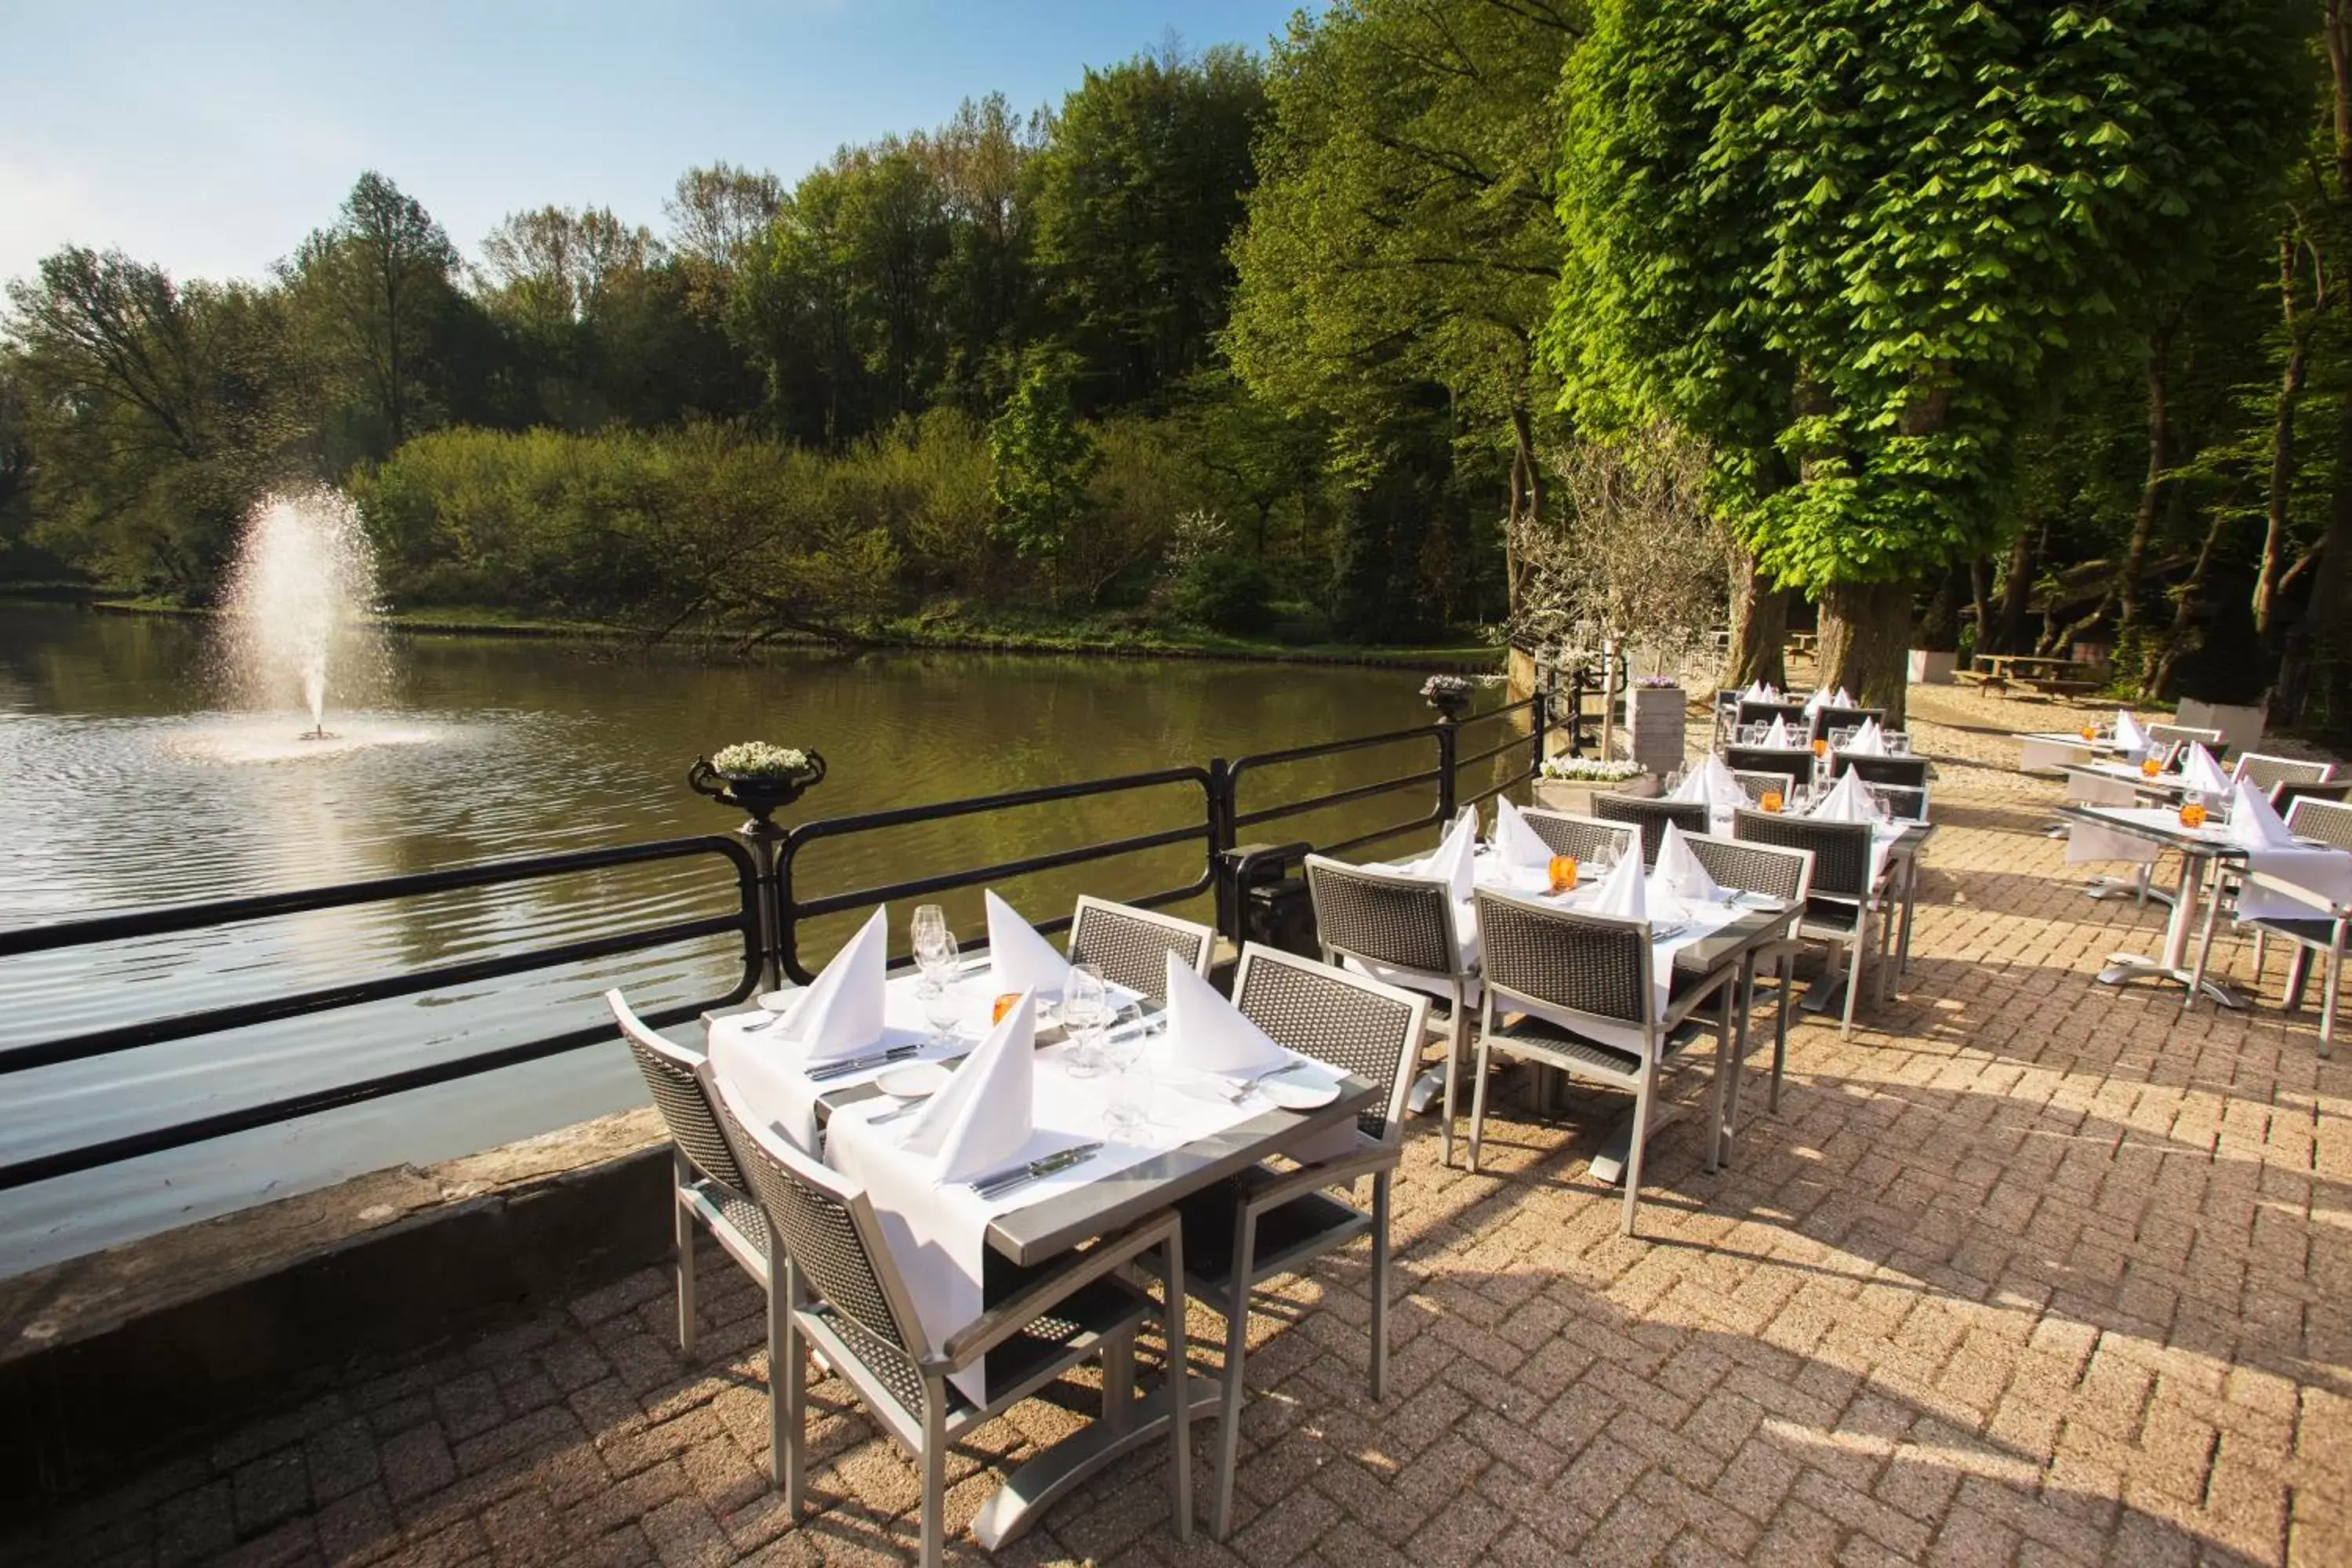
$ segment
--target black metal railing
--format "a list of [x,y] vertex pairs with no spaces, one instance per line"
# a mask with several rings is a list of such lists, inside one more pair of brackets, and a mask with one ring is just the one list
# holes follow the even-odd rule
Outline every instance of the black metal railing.
[[[1214,891],[1220,931],[1240,941],[1239,839],[1242,831],[1426,786],[1428,808],[1392,824],[1309,847],[1338,855],[1451,820],[1463,804],[1484,802],[1535,776],[1554,723],[1556,692],[1457,719],[1449,713],[1428,725],[1181,767],[805,822],[787,829],[753,823],[739,833],[504,860],[312,889],[179,905],[0,932],[0,960],[215,929],[288,916],[706,856],[721,858],[733,872],[735,907],[723,913],[600,932],[595,935],[0,1047],[0,1077],[340,1009],[733,933],[741,938],[741,971],[727,992],[648,1014],[657,1028],[690,1020],[710,1008],[738,1004],[782,975],[804,983],[814,976],[799,952],[801,922],[1071,867],[1100,865],[1192,843],[1202,846],[1198,873],[1181,884],[1119,896],[1146,906],[1176,903]],[[1024,857],[812,895],[802,887],[801,855],[812,845],[986,814],[1173,789],[1200,792],[1198,808],[1175,825]],[[601,1023],[198,1117],[0,1165],[0,1191],[541,1059],[610,1040],[614,1031]],[[1244,781],[1276,778],[1286,765],[1387,747],[1429,748],[1397,774],[1243,809]],[[1492,727],[1501,738],[1465,754],[1463,736]],[[1465,797],[1462,775],[1484,763],[1486,776]],[[1038,923],[1048,933],[1067,928],[1066,916]]]

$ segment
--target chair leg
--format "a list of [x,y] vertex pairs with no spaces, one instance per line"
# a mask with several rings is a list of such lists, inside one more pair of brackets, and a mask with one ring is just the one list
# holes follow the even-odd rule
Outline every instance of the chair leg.
[[677,1326],[681,1354],[691,1357],[695,1352],[697,1339],[697,1315],[695,1255],[696,1221],[688,1205],[687,1185],[690,1178],[683,1155],[674,1152],[674,1182],[673,1208],[676,1256]]
[[803,1343],[793,1311],[793,1299],[789,1266],[772,1262],[768,1302],[768,1347],[771,1392],[771,1454],[772,1477],[784,1496],[788,1518],[797,1521],[803,1510],[804,1488],[801,1450],[804,1429],[805,1373]]
[[1653,1088],[1655,1078],[1655,1066],[1645,1067],[1641,1085],[1637,1090],[1634,1119],[1628,1157],[1622,1177],[1624,1192],[1621,1221],[1621,1234],[1629,1237],[1635,1236],[1640,1184],[1651,1115]]
[[2208,901],[2200,939],[2182,1005],[2184,1014],[2192,1010],[2204,982],[2219,915],[2221,900],[2217,885],[2214,897]]
[[1776,1029],[1768,1103],[1768,1111],[1778,1114],[1787,1049],[1790,1003],[1794,976],[1794,953],[1783,953],[1779,964]]
[[1370,1387],[1374,1402],[1384,1400],[1389,1352],[1388,1316],[1391,1287],[1391,1252],[1390,1235],[1391,1174],[1383,1170],[1373,1176],[1371,1243],[1372,1248],[1370,1339]]
[[1473,1173],[1478,1173],[1483,1137],[1483,1127],[1488,1085],[1491,1019],[1483,1018],[1480,1037],[1474,1062],[1474,1081],[1468,1145],[1468,1169]]
[[2263,976],[2266,952],[2266,932],[2258,926],[2254,932],[2252,952],[2255,988],[2258,992]]
[[2319,1037],[2318,1055],[2323,1058],[2329,1057],[2338,1005],[2338,994],[2342,982],[2345,951],[2340,942],[2327,953],[2323,972],[2324,988]]
[[2296,942],[2293,949],[2284,983],[2284,1011],[2294,1012],[2301,1009],[2308,981],[2312,950]]
[[1244,1206],[1237,1220],[1235,1250],[1229,1289],[1215,1489],[1211,1511],[1211,1538],[1223,1542],[1231,1531],[1239,1434],[1238,1429],[1244,1401],[1244,1384],[1251,1285],[1247,1261],[1254,1250],[1255,1216]]
[[1858,996],[1864,976],[1867,926],[1866,911],[1848,949],[1846,989],[1841,1028],[1841,1038],[1851,1037]]
[[1458,1087],[1458,1068],[1467,1046],[1468,1023],[1464,988],[1456,983],[1452,989],[1447,1040],[1447,1053],[1443,1096],[1442,1163],[1449,1168],[1453,1165]]
[[1161,1247],[1163,1262],[1161,1326],[1166,1352],[1166,1391],[1171,1415],[1171,1501],[1178,1540],[1190,1542],[1192,1524],[1191,1412],[1188,1334],[1186,1327],[1186,1302],[1181,1231],[1172,1232]]
[[1716,1058],[1707,1096],[1708,1122],[1704,1169],[1712,1175],[1720,1167],[1727,1103],[1726,1069],[1737,1070],[1730,1058],[1730,1026],[1732,999],[1737,988],[1737,981],[1719,993]]
[[946,1394],[944,1378],[936,1374],[924,1378],[923,1445],[919,1459],[922,1471],[919,1531],[919,1562],[922,1568],[940,1568],[944,1553],[945,1464],[948,1446],[945,1436]]

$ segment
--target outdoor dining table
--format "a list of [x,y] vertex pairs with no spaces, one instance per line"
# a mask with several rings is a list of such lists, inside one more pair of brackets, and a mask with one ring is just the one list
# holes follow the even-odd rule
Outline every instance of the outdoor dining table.
[[[2153,978],[2190,986],[2196,980],[2189,961],[2189,946],[2196,927],[2200,892],[2209,862],[2243,861],[2246,849],[2231,841],[2217,816],[2194,829],[2182,826],[2177,808],[2064,805],[2059,814],[2180,850],[2180,869],[2169,898],[2170,909],[2160,953],[2153,957],[2131,952],[2113,952],[2096,978],[2101,984],[2120,985],[2134,979]],[[2225,1007],[2242,1008],[2245,1001],[2231,988],[2209,977],[2202,981],[2202,992]]]
[[[1064,1183],[1034,1203],[996,1213],[984,1232],[991,1263],[986,1282],[988,1300],[998,1300],[999,1274],[1008,1295],[1021,1268],[1042,1263],[1126,1227],[1272,1157],[1303,1148],[1379,1106],[1387,1088],[1353,1075],[1341,1075],[1336,1099],[1309,1111],[1269,1107],[1244,1121],[1075,1185]],[[1171,1418],[1164,1401],[1135,1395],[1122,1364],[1104,1389],[1105,1415],[1044,1448],[1013,1470],[973,1518],[973,1538],[991,1552],[1026,1530],[1046,1508],[1076,1485],[1138,1447],[1166,1436]],[[844,1107],[884,1095],[869,1077],[822,1089],[815,1101],[820,1127]],[[1222,1388],[1212,1379],[1188,1374],[1187,1395],[1193,1416],[1213,1415],[1221,1406]],[[704,1024],[761,1009],[743,1007],[705,1013]],[[908,973],[887,981],[887,988],[912,990],[919,977]],[[954,1063],[960,1055],[933,1058]]]
[[2047,773],[2088,758],[2106,758],[2123,755],[2129,750],[2108,736],[2086,741],[2077,732],[2013,732],[2011,737],[2020,743],[2019,771],[2029,773]]

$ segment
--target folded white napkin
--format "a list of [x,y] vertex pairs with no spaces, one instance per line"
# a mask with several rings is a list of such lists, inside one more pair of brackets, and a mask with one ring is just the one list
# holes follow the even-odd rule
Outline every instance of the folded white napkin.
[[2131,754],[2136,759],[2146,752],[2151,743],[2148,737],[2134,717],[2126,710],[2118,709],[2114,728],[2114,739],[2116,745]]
[[1748,701],[1776,702],[1780,700],[1780,695],[1776,689],[1764,682],[1758,681],[1752,683],[1741,695],[1741,700]]
[[1705,769],[1695,767],[1688,772],[1684,778],[1665,797],[1672,803],[1710,805],[1711,798]]
[[1507,867],[1548,871],[1552,852],[1549,846],[1526,821],[1515,805],[1506,797],[1497,797],[1494,837],[1496,851]]
[[1621,858],[1593,900],[1586,908],[1588,911],[1639,921],[1648,920],[1644,868],[1638,854],[1629,853]]
[[2249,885],[2241,889],[2237,910],[2239,919],[2323,919],[2333,906],[2352,905],[2352,852],[2299,845],[2266,796],[2252,781],[2241,779],[2233,787],[2226,832],[2230,841],[2245,848],[2248,870],[2295,885],[2305,896]]
[[2231,843],[2251,848],[2295,847],[2294,837],[2263,791],[2251,781],[2241,778],[2232,785],[2226,832]]
[[1472,898],[1475,883],[1475,815],[1457,819],[1435,852],[1419,867],[1417,874],[1448,882],[1453,898],[1465,905]]
[[2227,794],[2231,787],[2229,779],[2222,772],[2216,761],[2201,743],[2192,742],[2182,770],[2182,779],[2186,789],[2191,792],[2217,795]]
[[901,1146],[913,1154],[934,1156],[933,1180],[940,1184],[967,1181],[1002,1167],[1020,1154],[1033,1132],[1035,1075],[1034,990],[1024,989],[1019,1000],[916,1116]]
[[1875,822],[1879,820],[1878,809],[1859,775],[1849,770],[1807,814],[1811,818],[1839,822]]
[[1675,823],[1666,824],[1654,865],[1650,874],[1646,897],[1668,897],[1696,904],[1718,900],[1722,890],[1691,848]]
[[761,1032],[769,1043],[798,1044],[803,1066],[813,1066],[853,1057],[874,1047],[883,1034],[888,925],[886,908],[878,908],[856,934],[842,948],[802,995],[784,1020]]
[[1284,1067],[1293,1060],[1293,1054],[1275,1041],[1192,970],[1176,963],[1171,954],[1167,980],[1169,1027],[1155,1038],[1149,1051],[1159,1064],[1191,1071],[1233,1077],[1250,1077]]
[[1744,807],[1749,804],[1744,790],[1720,754],[1709,754],[1700,766],[1699,774],[1706,782],[1706,803],[1717,813]]
[[1852,754],[1874,756],[1886,755],[1886,742],[1881,727],[1874,719],[1865,719],[1843,750]]
[[1070,963],[992,889],[984,894],[991,971],[1000,992],[1028,990],[1057,996],[1066,989]]
[[1776,716],[1763,743],[1764,747],[1774,749],[1792,749],[1796,744],[1783,719]]

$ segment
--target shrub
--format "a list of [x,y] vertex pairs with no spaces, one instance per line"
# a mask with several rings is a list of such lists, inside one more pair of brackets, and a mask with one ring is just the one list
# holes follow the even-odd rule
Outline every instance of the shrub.
[[1263,630],[1271,621],[1272,584],[1265,571],[1256,562],[1218,552],[1197,556],[1181,571],[1170,590],[1169,607],[1183,621],[1230,635],[1250,635]]

